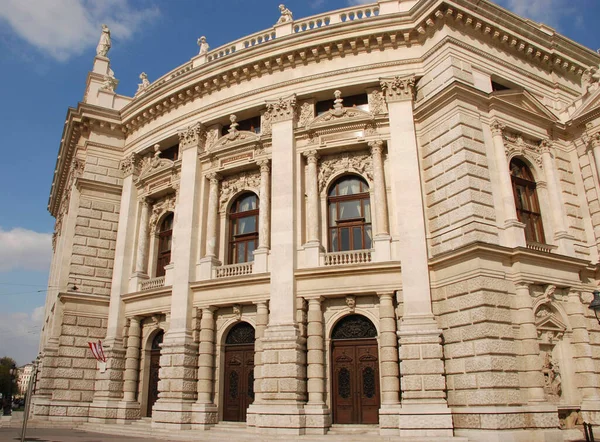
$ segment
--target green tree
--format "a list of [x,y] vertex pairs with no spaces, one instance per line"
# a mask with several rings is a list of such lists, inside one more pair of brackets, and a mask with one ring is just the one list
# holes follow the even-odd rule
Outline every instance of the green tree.
[[4,396],[10,393],[12,387],[12,394],[16,393],[16,383],[11,384],[12,381],[10,373],[10,369],[14,366],[16,367],[16,363],[15,360],[9,357],[2,357],[0,360],[0,391]]

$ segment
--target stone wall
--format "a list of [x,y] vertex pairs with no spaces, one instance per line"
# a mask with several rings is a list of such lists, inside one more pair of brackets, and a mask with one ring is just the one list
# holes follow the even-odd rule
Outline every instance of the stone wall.
[[475,115],[451,105],[435,113],[423,126],[430,125],[420,133],[420,140],[427,221],[430,236],[429,243],[430,255],[436,255],[476,241],[498,243],[497,230],[495,226],[495,212],[485,147],[481,123]]

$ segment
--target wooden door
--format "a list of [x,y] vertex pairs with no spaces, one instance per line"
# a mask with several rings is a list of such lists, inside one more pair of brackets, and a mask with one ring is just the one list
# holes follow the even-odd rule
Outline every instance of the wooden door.
[[236,421],[245,422],[247,409],[254,399],[254,344],[250,345],[231,345],[225,347],[224,391],[224,403],[223,420],[228,421]]
[[376,339],[359,339],[355,340],[347,340],[333,341],[332,348],[332,395],[334,424],[377,424],[380,401],[378,363],[378,348]]
[[152,415],[152,408],[158,398],[159,391],[158,388],[160,364],[160,344],[163,342],[164,332],[160,331],[153,340],[150,355],[150,362],[149,375],[147,409],[146,416],[151,417]]

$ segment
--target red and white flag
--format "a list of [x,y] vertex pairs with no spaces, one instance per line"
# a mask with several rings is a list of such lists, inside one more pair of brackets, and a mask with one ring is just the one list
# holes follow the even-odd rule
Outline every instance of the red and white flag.
[[106,362],[106,357],[104,353],[101,341],[100,340],[96,343],[92,342],[88,342],[88,344],[95,358],[98,362]]

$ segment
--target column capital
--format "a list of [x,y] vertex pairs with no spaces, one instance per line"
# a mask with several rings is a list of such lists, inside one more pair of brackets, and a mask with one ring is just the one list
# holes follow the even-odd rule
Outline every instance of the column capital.
[[145,317],[137,315],[128,318],[131,322],[132,323],[137,323],[139,325],[144,318]]
[[383,151],[383,140],[373,140],[368,142],[368,145],[371,149],[371,153],[373,154],[377,153],[381,154]]
[[290,96],[286,97],[281,97],[276,100],[268,101],[266,103],[267,111],[269,112],[272,122],[275,123],[282,121],[293,120],[295,119],[297,101],[295,93]]
[[257,164],[260,168],[261,173],[268,173],[270,170],[270,160],[268,159],[257,160]]
[[205,306],[207,307],[203,307],[200,309],[202,313],[202,317],[208,316],[212,316],[214,313],[218,308],[214,306]]
[[539,149],[540,153],[544,154],[547,153],[552,154],[551,150],[553,145],[551,140],[549,139],[543,139],[539,144]]
[[152,205],[153,201],[152,199],[147,196],[143,196],[139,198],[140,203],[145,207]]
[[197,122],[197,123],[189,126],[185,129],[178,132],[179,140],[179,144],[181,152],[182,152],[190,148],[202,148],[203,140],[206,132],[204,127],[201,122]]
[[381,87],[387,102],[406,101],[410,101],[414,100],[415,86],[415,76],[410,76],[404,77],[396,76],[392,78],[380,78]]
[[589,136],[589,143],[592,148],[600,147],[600,131],[597,132]]
[[219,182],[223,177],[218,173],[214,172],[209,172],[211,173],[206,174],[206,178],[212,183],[210,184],[218,184]]
[[136,175],[140,173],[140,168],[141,164],[140,157],[137,153],[132,153],[126,157],[121,161],[120,166],[124,178],[135,174]]
[[316,150],[311,150],[303,152],[303,156],[306,158],[308,163],[316,163],[320,157],[320,156]]
[[493,120],[491,124],[490,123],[490,128],[493,136],[498,136],[499,134],[501,137],[505,128],[505,125],[501,123],[501,122],[497,120]]
[[378,292],[377,295],[380,298],[388,298],[388,297],[393,299],[395,295],[395,292],[393,291],[387,291],[383,292]]

